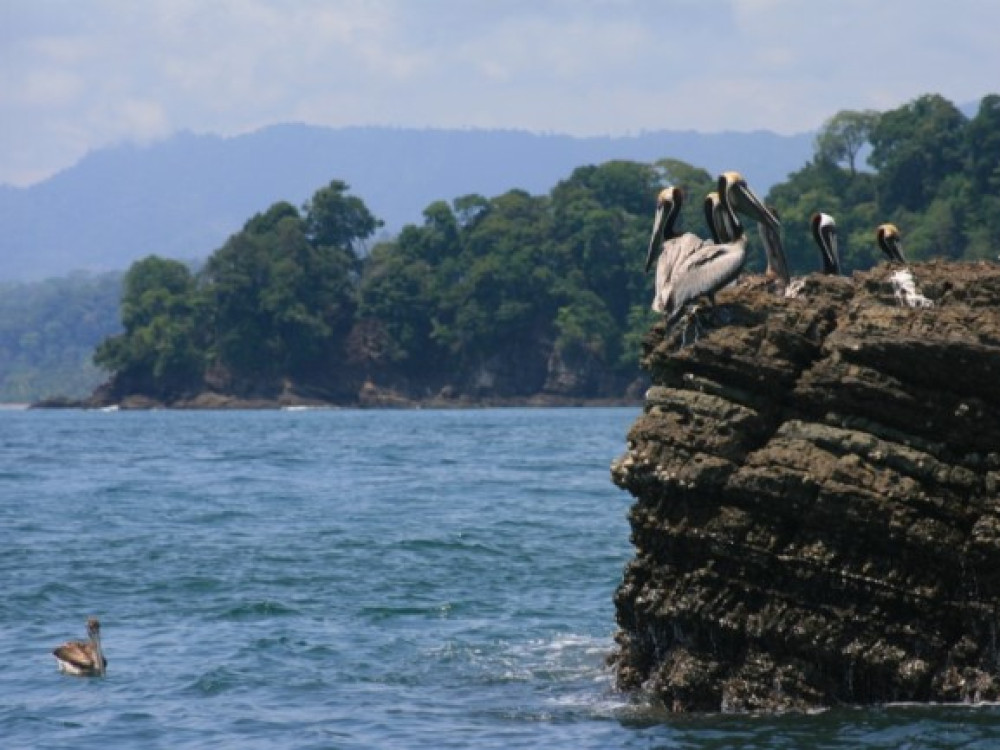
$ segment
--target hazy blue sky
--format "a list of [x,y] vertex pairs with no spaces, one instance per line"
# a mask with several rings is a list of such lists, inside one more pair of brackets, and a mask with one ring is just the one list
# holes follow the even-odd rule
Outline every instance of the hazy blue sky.
[[89,150],[124,141],[146,142],[182,130],[234,135],[279,122],[344,125],[505,128],[584,135],[619,135],[659,129],[714,131],[767,129],[782,133],[811,131],[840,109],[893,109],[924,93],[938,93],[960,105],[1000,91],[1000,3],[995,0],[453,0],[0,0],[0,182],[26,186],[74,163]]

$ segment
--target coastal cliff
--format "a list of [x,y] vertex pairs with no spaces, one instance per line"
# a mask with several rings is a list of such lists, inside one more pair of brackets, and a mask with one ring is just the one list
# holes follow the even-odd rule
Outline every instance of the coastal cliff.
[[614,597],[619,627],[613,663],[619,688],[646,691],[674,712],[776,710],[897,701],[991,701],[1000,699],[1000,654],[997,629],[1000,606],[1000,264],[931,262],[911,266],[918,285],[932,307],[902,305],[885,264],[851,278],[809,275],[795,298],[785,298],[747,282],[718,293],[715,308],[701,310],[698,323],[655,324],[646,338],[642,363],[651,378],[643,413],[629,431],[627,452],[611,465],[612,480],[636,498],[629,514],[635,554]]

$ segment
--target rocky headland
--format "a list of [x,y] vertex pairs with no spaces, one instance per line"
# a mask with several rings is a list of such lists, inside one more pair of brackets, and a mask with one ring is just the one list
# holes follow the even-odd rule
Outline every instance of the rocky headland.
[[612,480],[636,499],[629,515],[636,552],[614,597],[619,627],[613,663],[619,688],[646,692],[672,711],[763,711],[900,701],[996,701],[1000,693],[1000,264],[931,262],[911,266],[920,291],[933,306],[902,305],[886,264],[852,277],[808,276],[794,299],[745,282],[717,294],[717,306],[678,326],[654,325],[644,345],[643,366],[651,378],[643,413],[629,430],[627,452],[612,464]]

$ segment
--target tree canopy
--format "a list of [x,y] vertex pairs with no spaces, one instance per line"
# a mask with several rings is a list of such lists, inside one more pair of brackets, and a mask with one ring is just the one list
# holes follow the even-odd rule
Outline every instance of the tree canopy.
[[[996,239],[1000,225],[1000,96],[990,94],[981,101],[978,113],[971,119],[940,95],[924,95],[899,108],[882,113],[844,111],[829,119],[819,133],[814,158],[785,182],[774,187],[768,197],[782,216],[790,265],[801,273],[819,268],[819,254],[808,232],[808,218],[816,210],[831,214],[837,222],[844,271],[867,268],[882,259],[874,241],[874,228],[885,222],[895,223],[902,231],[907,258],[918,261],[934,257],[977,259],[997,257]],[[860,169],[855,160],[867,149],[869,169]]]
[[[651,278],[642,269],[658,189],[668,184],[680,186],[687,197],[680,228],[707,236],[700,205],[715,180],[701,168],[673,158],[650,164],[620,161],[578,167],[543,196],[515,189],[491,198],[473,194],[430,203],[420,224],[408,225],[394,238],[367,247],[380,222],[342,180],[332,180],[300,208],[283,201],[254,216],[194,273],[177,262],[149,257],[133,265],[125,277],[121,333],[100,344],[95,359],[125,385],[168,398],[211,384],[244,393],[270,392],[292,381],[323,393],[348,392],[363,380],[400,384],[429,395],[445,384],[470,394],[529,395],[550,386],[554,373],[576,368],[601,375],[580,380],[578,395],[601,395],[599,382],[622,384],[635,376],[639,344],[650,323]],[[870,267],[881,260],[873,238],[876,225],[890,220],[901,228],[909,259],[995,257],[1000,213],[1000,96],[986,96],[972,119],[940,96],[928,95],[885,113],[843,111],[831,117],[818,134],[813,159],[765,196],[782,217],[790,266],[798,274],[819,269],[819,253],[808,232],[809,215],[820,210],[836,217],[844,271]]]

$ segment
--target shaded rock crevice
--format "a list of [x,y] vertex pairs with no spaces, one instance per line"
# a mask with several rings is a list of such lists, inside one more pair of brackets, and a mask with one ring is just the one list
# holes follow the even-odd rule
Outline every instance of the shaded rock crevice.
[[933,308],[900,307],[886,265],[848,278],[808,276],[796,298],[787,299],[747,282],[719,293],[717,306],[670,327],[656,323],[645,341],[643,365],[652,378],[643,413],[629,431],[627,452],[612,464],[612,480],[635,497],[629,516],[636,553],[614,598],[619,626],[614,664],[619,687],[645,690],[674,711],[768,710],[889,701],[995,700],[1000,697],[1000,663],[996,633],[1000,591],[1000,267],[993,264],[927,263],[912,268]]

